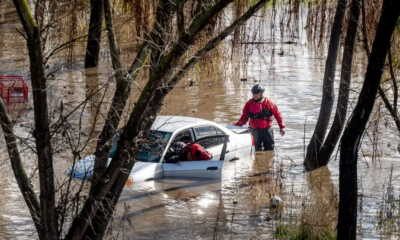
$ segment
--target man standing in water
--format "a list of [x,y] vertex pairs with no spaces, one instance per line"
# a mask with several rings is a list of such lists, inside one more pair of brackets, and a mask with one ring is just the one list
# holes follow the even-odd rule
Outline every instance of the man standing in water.
[[242,126],[247,123],[247,122],[250,117],[250,121],[249,125],[251,129],[251,132],[254,138],[256,151],[264,150],[265,151],[274,149],[275,142],[274,141],[274,136],[272,126],[272,115],[276,120],[280,128],[280,134],[283,136],[285,133],[285,126],[283,122],[281,114],[278,109],[276,105],[269,99],[263,96],[264,87],[259,84],[257,84],[252,87],[253,98],[248,101],[244,106],[242,115],[238,122],[234,125],[238,126]]

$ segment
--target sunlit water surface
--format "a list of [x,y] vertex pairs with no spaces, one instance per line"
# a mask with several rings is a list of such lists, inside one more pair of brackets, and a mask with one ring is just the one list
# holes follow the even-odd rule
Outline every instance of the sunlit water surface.
[[[224,164],[222,181],[194,179],[163,179],[135,184],[126,187],[120,199],[113,225],[114,235],[121,239],[230,239],[271,238],[277,225],[280,220],[258,221],[258,215],[265,216],[269,213],[267,201],[257,201],[252,193],[251,183],[259,181],[258,175],[274,170],[271,179],[275,182],[282,181],[281,189],[283,197],[296,196],[299,202],[306,197],[311,186],[311,178],[327,188],[338,185],[338,159],[333,159],[328,167],[315,173],[306,173],[303,168],[304,144],[308,143],[318,116],[321,97],[321,88],[327,47],[316,49],[308,44],[304,31],[295,38],[272,38],[272,34],[281,36],[278,27],[271,29],[269,18],[264,22],[262,39],[269,43],[242,47],[254,48],[248,62],[241,54],[234,54],[233,60],[215,65],[215,71],[191,73],[167,98],[161,114],[184,115],[202,118],[217,122],[234,124],[240,116],[244,104],[251,96],[250,89],[254,83],[262,83],[266,88],[265,94],[275,102],[282,114],[286,127],[286,136],[280,137],[275,123],[276,152],[274,157],[266,158],[275,160],[270,169],[260,170],[252,158]],[[398,195],[399,155],[397,149],[398,138],[393,124],[386,110],[382,108],[382,113],[389,125],[385,127],[385,120],[381,120],[379,130],[379,159],[371,160],[371,141],[367,136],[363,142],[363,153],[359,160],[359,187],[360,201],[358,228],[360,239],[397,238],[396,233],[386,235],[376,229],[379,219],[377,215],[382,206],[391,167],[393,166],[393,192]],[[98,69],[82,70],[82,55],[77,54],[77,64],[71,68],[80,68],[79,72],[66,67],[49,81],[49,98],[51,111],[58,109],[62,100],[66,110],[71,110],[92,91],[100,90],[83,110],[71,115],[70,124],[79,132],[89,134],[92,129],[97,104],[102,100],[103,85],[111,74],[111,65],[109,59],[103,58]],[[0,138],[1,150],[0,171],[2,178],[0,182],[0,239],[31,239],[36,237],[31,218],[17,186],[7,157],[4,139]],[[3,3],[0,13],[0,74],[22,74],[30,85],[29,64],[24,39],[15,29],[19,25],[8,3]],[[33,110],[9,107],[10,114],[18,120],[14,130],[20,137],[29,137],[33,119]],[[365,70],[365,56],[359,51],[355,56],[352,89],[359,89]],[[65,170],[71,165],[71,153],[62,151],[55,155],[56,179],[63,179]],[[35,156],[25,149],[22,154],[28,175],[35,171]],[[49,69],[55,68],[64,59],[60,56],[50,63]],[[91,136],[98,134],[103,120],[99,118]],[[84,152],[88,154],[93,151],[95,142],[91,140]],[[112,83],[104,99],[109,99],[114,88]],[[135,87],[131,102],[137,98],[139,91]],[[253,23],[248,25],[248,31],[251,36]],[[103,104],[100,111],[105,112],[108,105]],[[340,62],[335,79],[339,79]],[[78,130],[80,118],[85,121]],[[226,54],[231,54],[228,41]],[[196,81],[191,88],[188,81]],[[299,24],[300,30],[304,28],[303,22]],[[297,44],[284,44],[289,40]],[[294,210],[287,205],[285,211]],[[237,200],[239,204],[233,204],[233,200]],[[30,92],[30,105],[33,98]],[[143,81],[139,81],[139,85],[143,86]],[[257,158],[266,156],[258,154]]]

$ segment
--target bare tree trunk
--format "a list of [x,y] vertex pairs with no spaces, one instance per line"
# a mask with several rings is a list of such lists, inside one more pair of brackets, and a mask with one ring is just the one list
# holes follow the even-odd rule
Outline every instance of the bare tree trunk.
[[7,144],[7,150],[10,157],[10,162],[17,182],[22,195],[27,205],[29,210],[38,234],[40,239],[44,239],[44,233],[42,228],[41,219],[41,214],[40,205],[36,195],[30,183],[23,166],[16,138],[13,131],[13,125],[7,114],[6,110],[3,103],[2,98],[0,98],[0,122],[4,135],[5,140]]
[[[158,86],[153,90],[153,96],[146,111],[145,121],[146,125],[143,131],[148,131],[151,127],[155,119],[150,116],[156,116],[161,109],[164,100],[168,93],[171,92],[176,85],[191,68],[203,57],[214,48],[230,34],[241,25],[247,21],[250,17],[270,0],[262,0],[253,5],[249,10],[236,20],[221,33],[213,39],[202,49],[196,54],[189,61],[168,83],[168,87]],[[102,202],[103,209],[101,211],[106,214],[99,215],[99,209],[92,223],[92,227],[95,226],[95,228],[88,228],[86,236],[92,239],[103,239],[105,231],[100,231],[106,229],[111,218],[113,211],[121,193],[129,176],[129,172],[121,171],[119,174],[117,182],[114,183],[106,197]],[[132,169],[134,162],[130,163],[127,163],[126,169]]]
[[177,5],[176,9],[177,15],[177,29],[178,37],[181,37],[185,32],[185,19],[184,12],[185,0],[177,0]]
[[[385,104],[386,109],[387,108],[395,123],[396,127],[400,133],[400,120],[399,118],[397,109],[394,108],[396,107],[391,105],[391,104],[384,91],[380,85],[379,88],[379,93],[382,99]],[[396,98],[394,101],[394,105],[395,105],[396,101]],[[394,81],[396,81],[395,79]],[[396,87],[397,89],[397,86]]]
[[[116,72],[115,76],[117,84],[112,103],[108,112],[105,124],[98,140],[95,154],[96,158],[94,166],[94,172],[92,182],[92,187],[96,184],[98,180],[106,170],[109,154],[111,147],[112,138],[116,135],[116,131],[120,122],[120,117],[124,110],[132,88],[132,83],[136,81],[149,54],[151,44],[154,44],[153,40],[159,38],[158,33],[163,30],[158,27],[158,22],[154,23],[153,31],[152,32],[141,46],[135,59],[128,71],[122,69],[122,65],[119,58],[119,55],[114,37],[114,32],[112,24],[112,15],[109,0],[104,0],[104,6],[107,30],[109,38],[110,49],[114,68]],[[156,19],[161,19],[160,15],[165,14],[161,11],[157,11]]]
[[314,166],[318,165],[318,153],[322,146],[330,120],[332,110],[334,101],[334,81],[336,66],[337,57],[339,48],[344,16],[346,10],[347,0],[339,0],[338,3],[335,15],[330,39],[329,48],[326,63],[324,78],[323,83],[321,107],[317,123],[313,134],[309,144],[307,148],[307,153],[304,162],[305,166]]
[[327,165],[333,152],[340,137],[345,124],[345,120],[346,120],[350,86],[351,80],[352,64],[354,49],[355,42],[356,38],[361,6],[359,0],[353,0],[350,10],[350,15],[345,42],[341,71],[341,77],[339,89],[339,93],[335,117],[330,130],[324,143],[318,155],[318,164],[314,167]]
[[[153,94],[164,79],[171,74],[174,68],[178,66],[181,58],[186,52],[191,44],[193,44],[199,33],[207,26],[214,16],[225,8],[225,7],[234,0],[220,0],[210,8],[199,13],[193,20],[186,34],[182,36],[178,42],[165,57],[161,60],[159,65],[152,73],[132,113],[128,122],[121,135],[118,147],[111,163],[103,175],[92,188],[90,194],[79,215],[74,220],[65,240],[72,239],[81,239],[84,235],[89,224],[95,215],[104,198],[112,186],[117,182],[125,184],[131,170],[143,143],[143,139],[147,137],[148,131],[145,127],[146,123],[150,119],[145,119],[146,111]],[[125,171],[120,171],[122,167]]]
[[58,239],[58,218],[55,205],[54,171],[52,157],[52,149],[49,130],[48,106],[47,101],[46,82],[43,59],[43,53],[41,41],[40,31],[33,18],[29,10],[28,3],[24,0],[13,0],[15,6],[27,37],[27,45],[29,53],[30,63],[30,68],[34,108],[35,129],[33,134],[36,140],[36,148],[38,157],[40,186],[40,201],[41,215],[42,233],[43,239]]
[[161,60],[165,56],[166,48],[166,44],[171,36],[168,36],[168,32],[170,25],[169,17],[170,19],[172,12],[173,5],[172,2],[173,1],[165,0],[158,1],[157,14],[150,40],[151,42],[150,46],[151,50],[150,57],[150,75],[157,66],[158,66]]
[[393,93],[393,105],[391,105],[384,91],[380,85],[379,88],[379,93],[384,102],[386,107],[394,120],[394,121],[399,132],[400,132],[400,122],[399,113],[397,108],[398,94],[398,87],[393,67],[392,56],[391,52],[391,48],[389,45],[388,54],[388,58],[390,71],[392,83]]
[[366,51],[368,59],[370,58],[370,51],[368,43],[368,38],[366,24],[365,7],[365,0],[361,0],[362,2],[362,30],[364,38],[363,39],[364,47]]
[[107,34],[108,39],[112,63],[113,65],[113,69],[120,72],[122,69],[122,64],[120,58],[120,54],[115,37],[112,18],[113,17],[111,9],[110,1],[108,0],[103,0],[104,1],[103,3],[105,19]]
[[387,52],[389,47],[392,34],[400,15],[400,1],[396,0],[384,0],[382,8],[382,11],[373,45],[369,63],[368,65],[364,83],[356,106],[353,112],[351,120],[346,128],[341,141],[340,162],[339,187],[339,201],[338,232],[337,238],[343,240],[349,239],[356,240],[357,210],[357,165],[359,144],[374,105],[377,92],[379,87]]
[[40,185],[40,197],[42,220],[44,231],[49,239],[57,239],[58,231],[58,218],[56,213],[55,204],[54,170],[53,165],[51,141],[49,126],[47,95],[47,89],[43,62],[43,58],[40,40],[40,34],[37,28],[33,31],[35,32],[34,37],[28,45],[30,60],[30,68],[32,84],[32,89],[34,106],[35,124],[34,136],[36,140],[36,148],[38,157]]
[[[384,91],[380,85],[378,91],[381,97],[385,104],[386,109],[387,108],[393,119],[399,132],[400,132],[400,120],[398,111],[397,107],[398,95],[398,87],[396,79],[393,68],[391,49],[389,45],[388,53],[389,67],[391,76],[393,91],[393,107],[391,104]],[[362,0],[362,23],[364,50],[365,48],[368,59],[370,59],[370,52],[368,42],[368,37],[366,27],[365,4],[364,0]]]
[[44,0],[37,0],[35,6],[35,20],[38,27],[40,30],[43,27],[44,19],[45,4],[46,4]]
[[[123,69],[116,69],[117,88],[107,117],[105,125],[99,139],[96,150],[96,158],[94,168],[94,175],[92,181],[92,190],[101,176],[103,175],[107,167],[108,158],[111,144],[106,144],[111,142],[113,137],[117,134],[116,130],[119,124],[121,115],[124,109],[131,91],[132,82],[136,80],[139,74],[135,72],[133,79],[129,79],[132,72],[140,71],[148,55],[150,49],[160,57],[162,53],[158,50],[164,48],[165,34],[169,27],[168,23],[171,12],[171,3],[168,1],[159,1],[158,4],[156,19],[152,33],[148,37],[147,41],[143,43],[135,60],[134,69],[131,68],[129,72],[123,73]],[[92,221],[92,226],[88,228],[85,234],[85,238],[94,239],[101,239],[105,233],[103,229],[108,226],[103,226],[104,219],[109,219],[108,214],[109,214],[107,206],[110,205],[110,201],[103,201],[103,207],[97,212],[95,217]],[[119,56],[114,38],[112,23],[112,15],[109,0],[104,0],[104,7],[107,30],[109,36],[110,48],[113,60],[113,66],[121,67]],[[152,49],[152,45],[157,46]]]
[[100,54],[101,33],[102,29],[103,0],[91,0],[91,11],[89,28],[87,45],[85,59],[85,68],[98,67],[99,52]]

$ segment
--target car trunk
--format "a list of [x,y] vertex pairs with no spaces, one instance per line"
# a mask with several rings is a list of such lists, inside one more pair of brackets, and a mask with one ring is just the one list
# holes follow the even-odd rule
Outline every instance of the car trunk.
[[232,125],[222,125],[225,127],[234,132],[238,134],[241,134],[250,133],[248,128],[247,127],[243,127]]

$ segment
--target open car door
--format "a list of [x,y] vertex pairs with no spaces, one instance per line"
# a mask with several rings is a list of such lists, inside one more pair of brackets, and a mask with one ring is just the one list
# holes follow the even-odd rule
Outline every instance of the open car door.
[[221,178],[222,168],[224,161],[229,135],[225,135],[223,136],[216,136],[199,139],[195,142],[201,141],[205,139],[216,138],[224,138],[224,142],[223,146],[221,150],[220,157],[218,160],[211,160],[205,161],[207,160],[193,161],[182,161],[175,163],[163,163],[164,177],[173,177],[206,178]]

